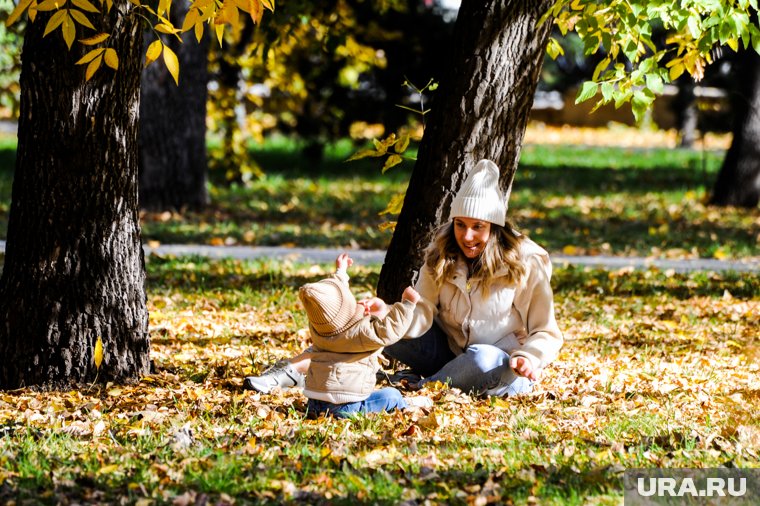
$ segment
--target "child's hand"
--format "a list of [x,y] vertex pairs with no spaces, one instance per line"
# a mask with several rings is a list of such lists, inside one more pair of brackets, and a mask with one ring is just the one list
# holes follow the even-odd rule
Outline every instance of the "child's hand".
[[387,314],[389,310],[385,302],[381,299],[377,297],[373,297],[359,301],[358,304],[364,307],[364,316],[370,315],[375,316],[379,318],[384,318]]
[[349,266],[353,265],[353,259],[346,253],[342,253],[337,257],[336,262],[336,270],[341,271],[346,271]]
[[404,291],[402,295],[402,300],[407,300],[415,304],[419,301],[420,295],[413,287],[409,286]]

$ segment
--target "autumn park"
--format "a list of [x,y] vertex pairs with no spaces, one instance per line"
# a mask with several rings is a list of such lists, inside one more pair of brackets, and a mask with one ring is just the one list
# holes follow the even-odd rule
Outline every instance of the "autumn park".
[[757,0],[287,0],[0,0],[0,505],[226,505],[282,504],[521,505],[760,504],[760,27]]

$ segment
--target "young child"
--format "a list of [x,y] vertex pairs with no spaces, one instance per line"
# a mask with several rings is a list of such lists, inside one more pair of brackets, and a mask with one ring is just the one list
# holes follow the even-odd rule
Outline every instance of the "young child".
[[344,252],[336,260],[336,272],[328,278],[301,286],[299,296],[307,314],[312,341],[311,362],[306,376],[304,393],[308,398],[307,410],[310,416],[317,416],[323,413],[341,417],[356,413],[388,411],[407,408],[407,404],[399,391],[391,387],[375,390],[376,374],[379,369],[378,357],[384,347],[400,340],[406,333],[412,322],[414,309],[420,296],[411,286],[404,291],[401,301],[388,307],[388,312],[381,318],[368,314],[368,309],[358,303],[349,289],[347,269],[354,261]]

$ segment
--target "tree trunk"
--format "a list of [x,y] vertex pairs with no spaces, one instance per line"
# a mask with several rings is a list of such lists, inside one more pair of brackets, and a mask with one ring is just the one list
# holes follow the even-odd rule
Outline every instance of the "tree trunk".
[[[133,381],[149,371],[149,341],[143,251],[141,247],[137,195],[137,120],[142,39],[138,18],[128,14],[132,6],[127,0],[116,0],[110,15],[98,20],[98,32],[112,33],[109,41],[119,55],[120,67],[116,74],[104,65],[88,83],[84,79],[85,66],[73,65],[84,51],[76,44],[69,52],[58,30],[43,38],[47,13],[40,13],[36,22],[27,25],[22,57],[21,104],[17,153],[4,269],[0,281],[0,388],[9,389],[34,385],[57,388],[92,382],[97,375],[100,381]],[[105,354],[98,373],[94,361],[94,345],[100,336]]]
[[[208,29],[198,44],[192,29],[184,34],[182,43],[174,37],[165,38],[169,46],[177,55],[181,71],[178,86],[174,81],[163,62],[159,61],[145,68],[142,77],[140,114],[139,153],[140,168],[139,173],[140,207],[155,211],[167,210],[198,209],[208,204],[208,196],[206,188],[207,176],[206,125]],[[173,3],[171,18],[176,26],[180,26],[190,3]]]
[[473,166],[480,158],[492,159],[501,169],[500,183],[508,198],[537,84],[551,25],[549,21],[537,28],[537,20],[554,3],[550,0],[471,0],[462,3],[456,23],[449,72],[442,80],[431,107],[431,111],[401,212],[382,268],[378,285],[378,295],[388,301],[398,300],[404,288],[412,282],[423,260],[424,249],[430,241],[433,230],[448,217],[448,210],[453,197],[463,181],[464,168]]
[[753,208],[757,207],[760,200],[760,55],[748,48],[736,60],[737,73],[734,80],[737,87],[734,93],[732,110],[734,115],[732,144],[727,152],[713,189],[710,203],[714,205]]

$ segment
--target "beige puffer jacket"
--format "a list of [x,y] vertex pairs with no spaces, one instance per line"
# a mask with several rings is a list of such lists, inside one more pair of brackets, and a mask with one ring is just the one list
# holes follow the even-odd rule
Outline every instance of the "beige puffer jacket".
[[468,291],[467,284],[467,265],[463,259],[458,262],[454,275],[443,283],[440,289],[436,286],[431,268],[423,266],[415,287],[421,296],[415,311],[415,319],[406,337],[419,337],[436,321],[449,337],[449,346],[454,353],[459,354],[470,344],[490,344],[504,350],[511,356],[523,356],[530,360],[535,369],[543,368],[556,358],[563,343],[563,337],[555,318],[553,294],[550,284],[552,266],[547,252],[530,239],[526,238],[520,244],[520,253],[526,264],[526,274],[516,287],[498,279],[492,283],[488,297],[484,298],[478,282],[474,280]]
[[402,301],[389,306],[389,313],[382,319],[372,316],[366,316],[343,332],[333,336],[325,337],[311,330],[313,354],[306,378],[304,393],[306,397],[338,404],[361,401],[367,398],[375,388],[376,380],[376,373],[379,369],[378,357],[384,347],[399,341],[407,332],[413,320],[415,304],[409,301]]

